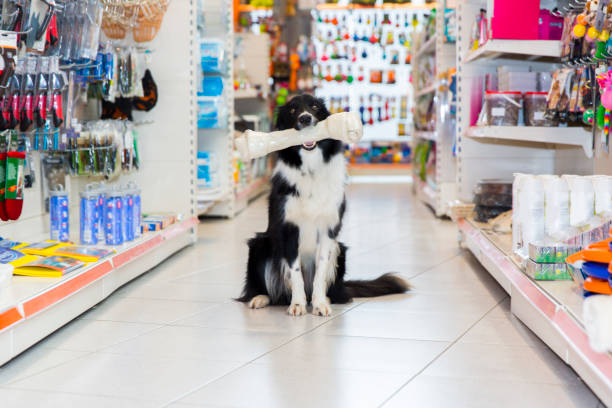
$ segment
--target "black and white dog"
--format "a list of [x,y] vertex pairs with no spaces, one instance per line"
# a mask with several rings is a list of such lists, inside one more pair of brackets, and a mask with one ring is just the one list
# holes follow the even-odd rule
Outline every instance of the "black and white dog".
[[[246,281],[240,301],[247,302],[250,308],[262,308],[268,305],[289,305],[288,313],[295,316],[305,314],[308,301],[312,301],[312,314],[326,316],[331,314],[330,303],[347,303],[354,297],[371,297],[406,292],[410,286],[400,277],[388,273],[370,281],[344,281],[347,248],[337,240],[346,206],[345,191],[347,176],[343,142],[327,138],[318,142],[311,142],[285,149],[279,152],[276,166],[273,173],[269,198],[268,227],[266,232],[258,233],[248,242],[249,250]],[[299,130],[316,124],[330,115],[322,100],[306,94],[292,98],[286,105],[279,108],[276,126],[280,130],[293,128]]]

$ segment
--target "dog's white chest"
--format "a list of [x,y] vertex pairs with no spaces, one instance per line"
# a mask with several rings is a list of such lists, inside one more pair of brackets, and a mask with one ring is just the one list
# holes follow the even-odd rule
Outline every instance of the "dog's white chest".
[[281,174],[297,189],[298,196],[289,196],[285,205],[285,220],[298,226],[300,230],[300,251],[313,252],[316,247],[320,234],[326,234],[340,222],[339,209],[344,199],[344,193],[346,182],[346,164],[343,155],[335,155],[326,164],[319,149],[312,152],[303,152],[302,157],[303,164],[300,169],[290,168],[283,164],[279,165],[275,171]]

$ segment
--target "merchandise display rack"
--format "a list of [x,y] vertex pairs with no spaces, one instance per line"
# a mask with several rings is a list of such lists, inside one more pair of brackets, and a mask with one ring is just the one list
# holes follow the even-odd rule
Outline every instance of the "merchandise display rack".
[[[222,76],[224,83],[220,109],[226,110],[226,119],[216,128],[210,128],[198,129],[198,151],[206,151],[214,153],[218,169],[218,178],[219,186],[212,192],[205,190],[199,192],[198,204],[202,209],[198,215],[205,215],[227,217],[232,217],[236,214],[233,171],[234,163],[234,118],[233,111],[235,94],[233,84],[234,60],[234,17],[233,12],[234,2],[230,0],[213,0],[201,5],[205,7],[197,12],[204,14],[205,33],[201,33],[200,41],[214,39],[220,40],[223,45],[224,61]],[[196,55],[200,56],[199,48]]]
[[[270,39],[267,34],[256,35],[251,33],[235,33],[235,17],[242,12],[252,12],[271,9],[237,4],[232,0],[213,0],[207,1],[202,12],[205,16],[205,33],[201,39],[221,39],[224,46],[225,62],[223,75],[224,86],[221,98],[223,107],[227,114],[227,120],[218,128],[198,130],[198,149],[214,153],[219,173],[219,186],[212,191],[201,190],[198,195],[199,216],[216,216],[232,218],[246,208],[249,202],[266,191],[270,171],[268,165],[268,173],[249,180],[246,186],[237,185],[235,177],[237,162],[239,158],[234,145],[236,115],[253,114],[267,118],[269,86],[268,77]],[[240,41],[245,62],[244,67],[249,78],[259,85],[259,90],[253,87],[246,89],[234,89],[235,72],[242,68],[235,62],[237,41]],[[256,165],[255,161],[243,164],[249,170]],[[265,119],[262,123],[265,131],[268,124]],[[235,8],[239,13],[234,13]],[[267,158],[256,159],[267,160]]]
[[193,229],[198,223],[197,218],[189,218],[160,231],[143,234],[143,238],[115,248],[116,252],[113,256],[88,265],[61,278],[46,278],[14,277],[10,286],[6,288],[0,301],[0,366],[8,361],[112,294],[118,288],[154,267],[171,255],[193,242]]
[[[431,207],[437,216],[449,216],[448,203],[454,199],[456,194],[456,165],[453,153],[453,146],[455,142],[455,134],[449,110],[442,110],[439,103],[436,103],[436,118],[435,129],[431,131],[413,130],[412,148],[413,152],[420,141],[426,140],[434,142],[434,146],[436,158],[435,179],[428,182],[419,182],[419,178],[416,172],[417,166],[413,166],[413,177],[415,181],[413,185],[416,196]],[[456,61],[455,43],[445,43],[444,38],[445,24],[445,14],[444,9],[450,9],[454,8],[454,2],[439,2],[436,16],[435,29],[436,33],[418,49],[414,49],[412,58],[414,67],[418,67],[419,59],[425,55],[433,53],[435,57],[435,74],[443,73],[455,67]],[[441,90],[436,76],[431,84],[415,92],[415,105],[420,96],[430,93],[435,93],[434,101],[439,100],[440,93],[447,90]]]
[[[474,87],[478,87],[478,81],[487,73],[495,73],[498,66],[518,66],[528,64],[535,70],[549,71],[557,66],[560,47],[560,41],[536,40],[490,40],[479,50],[470,50],[470,35],[476,16],[481,8],[488,8],[485,0],[463,0],[458,2],[457,13],[457,138],[457,164],[456,168],[457,198],[463,202],[472,202],[474,188],[480,179],[499,179],[512,180],[514,172],[538,174],[571,174],[584,175],[593,174],[595,165],[592,156],[592,138],[590,133],[580,128],[551,127],[547,128],[518,126],[512,127],[484,126],[471,126],[471,100]],[[541,56],[558,57],[542,61]],[[511,58],[516,54],[521,54],[520,58]]]
[[570,365],[601,400],[609,407],[612,403],[612,355],[608,353],[597,353],[591,349],[582,319],[582,294],[580,288],[572,281],[533,281],[523,271],[511,250],[512,241],[511,234],[499,234],[481,229],[483,224],[460,218],[458,225],[462,242],[498,282],[511,297],[511,311],[561,358],[566,364]]
[[[133,241],[115,248],[116,254],[93,264],[86,265],[59,278],[46,278],[14,276],[11,281],[0,293],[0,366],[97,304],[125,283],[146,272],[177,251],[194,243],[196,238],[197,213],[195,183],[196,110],[195,69],[195,47],[196,9],[194,0],[171,2],[158,35],[147,46],[156,50],[151,59],[150,69],[154,73],[160,98],[151,113],[135,112],[134,117],[141,138],[139,171],[120,175],[117,183],[135,182],[141,190],[143,213],[165,213],[178,215],[181,221],[160,231],[147,233]],[[0,237],[22,242],[35,242],[49,238],[49,214],[45,209],[41,181],[43,177],[38,154],[33,154],[34,159],[37,164],[36,182],[33,187],[25,190],[23,213],[19,220],[0,223]],[[72,241],[78,242],[79,210],[79,193],[87,184],[100,179],[95,177],[67,176],[66,189],[69,193],[69,210]],[[183,61],[179,64],[168,64],[167,61]],[[180,105],[177,100],[186,101]]]
[[[463,203],[471,203],[478,180],[486,179],[513,180],[513,173],[590,175],[595,174],[611,174],[609,153],[593,150],[593,135],[591,131],[577,127],[471,126],[475,114],[471,110],[475,93],[481,86],[478,82],[486,73],[495,73],[498,66],[517,66],[528,64],[536,71],[550,71],[560,66],[560,42],[545,40],[506,40],[490,39],[482,48],[470,50],[470,35],[475,19],[482,7],[492,11],[494,1],[481,0],[460,0],[457,6],[458,37],[457,48],[457,199]],[[512,252],[512,235],[493,232],[484,224],[460,217],[458,223],[461,243],[468,248],[511,297],[511,311],[559,356],[562,360],[573,368],[583,380],[605,404],[612,405],[612,355],[608,353],[597,353],[590,347],[582,315],[583,292],[574,281],[535,281],[525,273],[521,261]],[[550,7],[550,2],[543,2],[542,7]]]

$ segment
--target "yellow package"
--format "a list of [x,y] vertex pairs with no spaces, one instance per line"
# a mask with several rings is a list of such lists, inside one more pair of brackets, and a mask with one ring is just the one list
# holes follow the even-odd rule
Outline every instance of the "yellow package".
[[71,244],[54,241],[50,241],[46,241],[29,244],[25,244],[14,248],[24,253],[29,255],[46,256],[52,256],[58,249]]

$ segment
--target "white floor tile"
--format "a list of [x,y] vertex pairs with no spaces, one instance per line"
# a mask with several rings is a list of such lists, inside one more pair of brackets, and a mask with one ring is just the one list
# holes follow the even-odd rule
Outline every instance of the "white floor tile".
[[597,400],[586,386],[582,384],[569,385],[557,385],[534,382],[522,382],[502,381],[485,378],[452,378],[428,376],[418,376],[405,387],[387,403],[382,407],[387,408],[450,408],[488,408],[492,407],[501,408],[596,408]]
[[[254,310],[239,302],[227,302],[205,310],[190,317],[174,322],[173,325],[192,326],[227,329],[261,331],[296,335],[310,330],[328,321],[329,319],[309,314],[302,316],[294,317],[287,315],[287,306],[274,306]],[[354,306],[352,303],[347,305],[332,305],[332,316],[341,313],[345,308]]]
[[274,365],[280,367],[301,367],[305,369],[345,369],[369,371],[406,373],[410,376],[415,375],[446,348],[451,343],[441,342],[342,336],[324,336],[315,332],[303,336],[260,358],[255,362]]
[[499,317],[495,314],[488,314],[472,328],[458,341],[462,343],[472,343],[495,344],[515,346],[528,346],[546,348],[548,347],[528,328],[515,317],[510,314],[504,317]]
[[[12,360],[0,367],[0,385],[5,385],[10,383],[44,371],[88,354],[85,352],[79,351],[57,350],[34,346]],[[0,402],[3,402],[2,398],[0,398]],[[1,403],[0,406],[5,406]]]
[[130,284],[120,289],[114,296],[121,297],[145,299],[154,299],[171,300],[195,302],[223,302],[228,301],[239,296],[242,289],[241,284],[211,284],[201,285],[190,283],[179,283],[175,281],[157,282],[145,284]]
[[128,322],[166,324],[181,319],[183,319],[215,305],[214,303],[194,302],[156,299],[126,298],[114,297],[109,298],[85,314],[80,318],[91,320],[104,320]]
[[10,384],[9,388],[88,394],[124,399],[128,398],[167,403],[178,396],[183,395],[237,368],[241,363],[211,361],[195,358],[176,358],[158,357],[153,354],[145,356],[136,356],[99,353],[95,353],[48,370],[44,372]]
[[361,309],[361,305],[334,319],[317,330],[323,334],[334,335],[406,339],[440,341],[454,341],[478,320],[477,316],[419,313]]
[[66,393],[46,391],[28,390],[0,388],[0,400],[2,408],[20,408],[33,407],[56,408],[78,407],[97,408],[153,408],[159,406],[152,402],[133,399],[108,397],[70,393]]
[[448,350],[427,368],[423,373],[430,376],[459,378],[486,379],[501,381],[509,381],[538,382],[552,384],[579,384],[579,379],[574,371],[564,363],[549,349],[535,348],[524,346],[511,346],[495,344],[463,343],[457,343]]
[[269,333],[257,331],[241,330],[232,330],[213,328],[178,326],[166,326],[103,350],[106,352],[127,355],[137,355],[145,357],[152,355],[171,358],[202,358],[214,360],[248,362],[289,341],[293,337],[286,333]]
[[294,408],[333,407],[369,408],[378,406],[396,389],[407,380],[406,374],[397,374],[344,370],[324,369],[258,364],[251,364],[213,382],[181,400],[180,402],[195,403],[210,403],[230,407],[290,407]]
[[65,350],[86,351],[95,351],[121,342],[155,329],[162,326],[156,324],[123,322],[96,320],[80,319],[65,326],[41,342],[40,346]]

